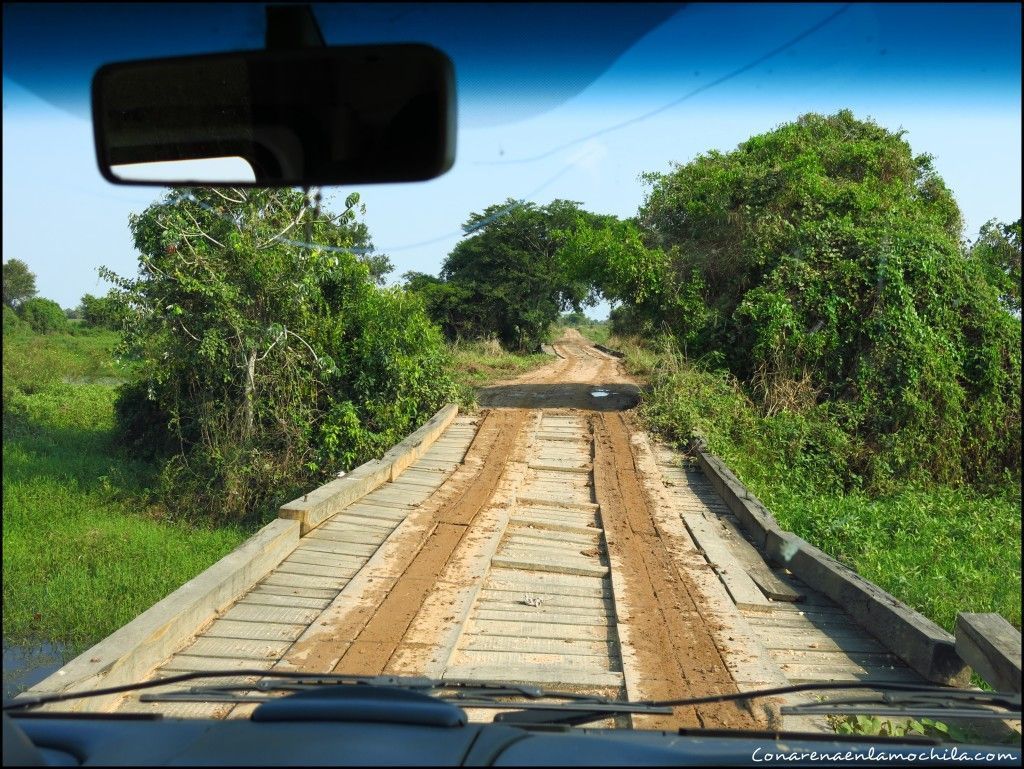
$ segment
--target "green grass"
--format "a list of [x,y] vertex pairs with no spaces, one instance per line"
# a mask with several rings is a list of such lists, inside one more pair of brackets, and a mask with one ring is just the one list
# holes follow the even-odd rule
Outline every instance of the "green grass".
[[112,351],[120,336],[114,331],[84,329],[73,334],[58,334],[42,335],[23,329],[14,333],[5,333],[3,337],[3,373],[5,398],[10,387],[15,386],[24,393],[37,392],[57,383],[68,381],[79,383],[101,382],[113,384],[125,378],[128,372],[127,366],[116,362]]
[[166,519],[149,500],[148,487],[155,468],[124,454],[112,441],[113,405],[117,390],[108,384],[66,384],[64,378],[112,377],[122,373],[106,351],[115,341],[113,334],[35,337],[19,334],[17,338],[4,337],[3,532],[3,631],[6,642],[14,644],[57,642],[77,653],[94,644],[235,548],[250,534],[239,528],[205,529]]
[[486,386],[496,381],[513,378],[551,362],[552,357],[544,353],[520,354],[504,350],[496,341],[461,342],[450,345],[450,349],[456,380],[464,390]]
[[772,511],[781,525],[809,541],[952,632],[957,612],[999,612],[1019,629],[1021,625],[1021,529],[1019,481],[1009,478],[1003,487],[983,492],[967,487],[900,487],[882,498],[844,491],[836,458],[842,456],[843,436],[824,412],[799,415],[784,413],[764,418],[734,381],[719,373],[708,372],[667,355],[655,356],[651,351],[623,344],[634,372],[650,375],[652,387],[645,397],[643,412],[651,428],[682,447],[693,436],[702,436],[710,447]]

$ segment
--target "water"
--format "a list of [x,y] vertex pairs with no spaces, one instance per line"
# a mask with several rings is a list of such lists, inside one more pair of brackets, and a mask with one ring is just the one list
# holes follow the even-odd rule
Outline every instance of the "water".
[[34,646],[24,646],[8,645],[5,640],[3,644],[3,699],[7,700],[38,683],[62,667],[72,656],[65,647],[59,644],[44,643]]

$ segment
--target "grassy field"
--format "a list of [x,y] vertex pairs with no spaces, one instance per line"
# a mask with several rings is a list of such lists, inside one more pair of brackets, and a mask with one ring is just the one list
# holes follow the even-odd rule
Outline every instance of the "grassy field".
[[772,511],[781,524],[830,554],[952,632],[957,611],[997,612],[1021,628],[1021,545],[1020,484],[1010,478],[1002,488],[984,494],[970,487],[904,487],[884,497],[873,498],[861,493],[845,493],[835,484],[836,470],[827,451],[808,447],[828,445],[827,425],[784,413],[768,418],[762,416],[732,380],[622,340],[612,340],[612,346],[626,351],[628,368],[652,382],[641,411],[650,427],[675,444],[684,447],[691,435],[702,435],[710,446]]
[[111,383],[125,374],[109,353],[117,337],[111,333],[41,336],[25,332],[4,335],[3,474],[3,629],[6,644],[57,642],[75,654],[95,643],[235,548],[249,533],[238,529],[207,530],[167,520],[148,501],[147,486],[153,467],[123,454],[110,440],[116,387]]

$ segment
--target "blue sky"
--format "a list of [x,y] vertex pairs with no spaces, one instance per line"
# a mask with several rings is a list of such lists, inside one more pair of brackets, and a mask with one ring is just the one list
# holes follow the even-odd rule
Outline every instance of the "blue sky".
[[[589,210],[625,216],[634,214],[645,193],[638,174],[689,160],[710,148],[728,151],[747,138],[810,112],[831,113],[845,107],[892,130],[903,128],[914,152],[929,152],[962,208],[970,238],[987,219],[1016,220],[1021,214],[1020,6],[1014,5],[814,6],[760,6],[696,5],[673,13],[636,41],[602,41],[615,55],[588,60],[580,43],[574,55],[546,60],[507,46],[488,55],[451,37],[461,99],[457,162],[449,174],[427,183],[359,187],[375,246],[393,258],[396,280],[407,270],[436,273],[470,212],[511,197],[546,203],[555,198],[578,200]],[[95,270],[100,264],[132,276],[136,263],[126,220],[159,196],[159,189],[112,186],[96,170],[85,91],[69,79],[59,98],[17,68],[5,25],[3,116],[3,259],[22,258],[36,274],[40,294],[73,307],[83,294],[106,291]],[[400,39],[405,32],[382,25],[383,10],[369,8],[363,35],[368,39]],[[321,20],[330,43],[366,41],[332,36],[329,11]],[[324,193],[340,202],[352,190],[332,187]],[[410,24],[427,11],[411,5]],[[532,43],[552,48],[550,38]]]

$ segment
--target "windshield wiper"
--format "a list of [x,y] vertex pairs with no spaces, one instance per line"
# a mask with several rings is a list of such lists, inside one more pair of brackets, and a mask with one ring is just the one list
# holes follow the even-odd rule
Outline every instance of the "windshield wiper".
[[597,696],[547,690],[526,684],[394,676],[363,676],[241,669],[192,672],[144,682],[88,691],[18,698],[4,703],[4,711],[23,710],[48,703],[148,689],[193,680],[215,678],[254,678],[252,683],[210,686],[139,696],[144,701],[181,701],[266,702],[273,694],[309,692],[321,687],[348,686],[389,687],[421,692],[462,707],[502,710],[494,720],[517,725],[563,724],[578,725],[622,714],[670,714],[675,707],[760,699],[804,692],[870,690],[870,697],[839,699],[835,701],[782,706],[782,714],[859,713],[1007,719],[1020,719],[1021,694],[977,691],[916,684],[872,682],[809,683],[751,691],[672,700],[630,702]]
[[940,718],[1007,719],[1010,715],[1007,711],[1015,711],[1019,716],[1021,701],[1020,696],[969,690],[952,690],[943,692],[902,692],[878,691],[872,696],[840,698],[826,701],[785,706],[779,710],[784,715],[838,714],[849,715],[891,715]]
[[[274,694],[308,692],[327,686],[348,685],[380,686],[432,693],[435,698],[465,708],[488,709],[507,711],[496,715],[495,722],[524,725],[549,724],[577,725],[621,714],[672,714],[672,708],[643,702],[628,702],[599,696],[544,689],[526,684],[448,679],[412,678],[387,676],[365,677],[338,675],[310,675],[301,673],[283,680],[263,680],[249,684],[244,683],[195,687],[185,690],[140,695],[140,702],[202,702],[263,703],[275,700]],[[511,696],[528,700],[507,701]]]

